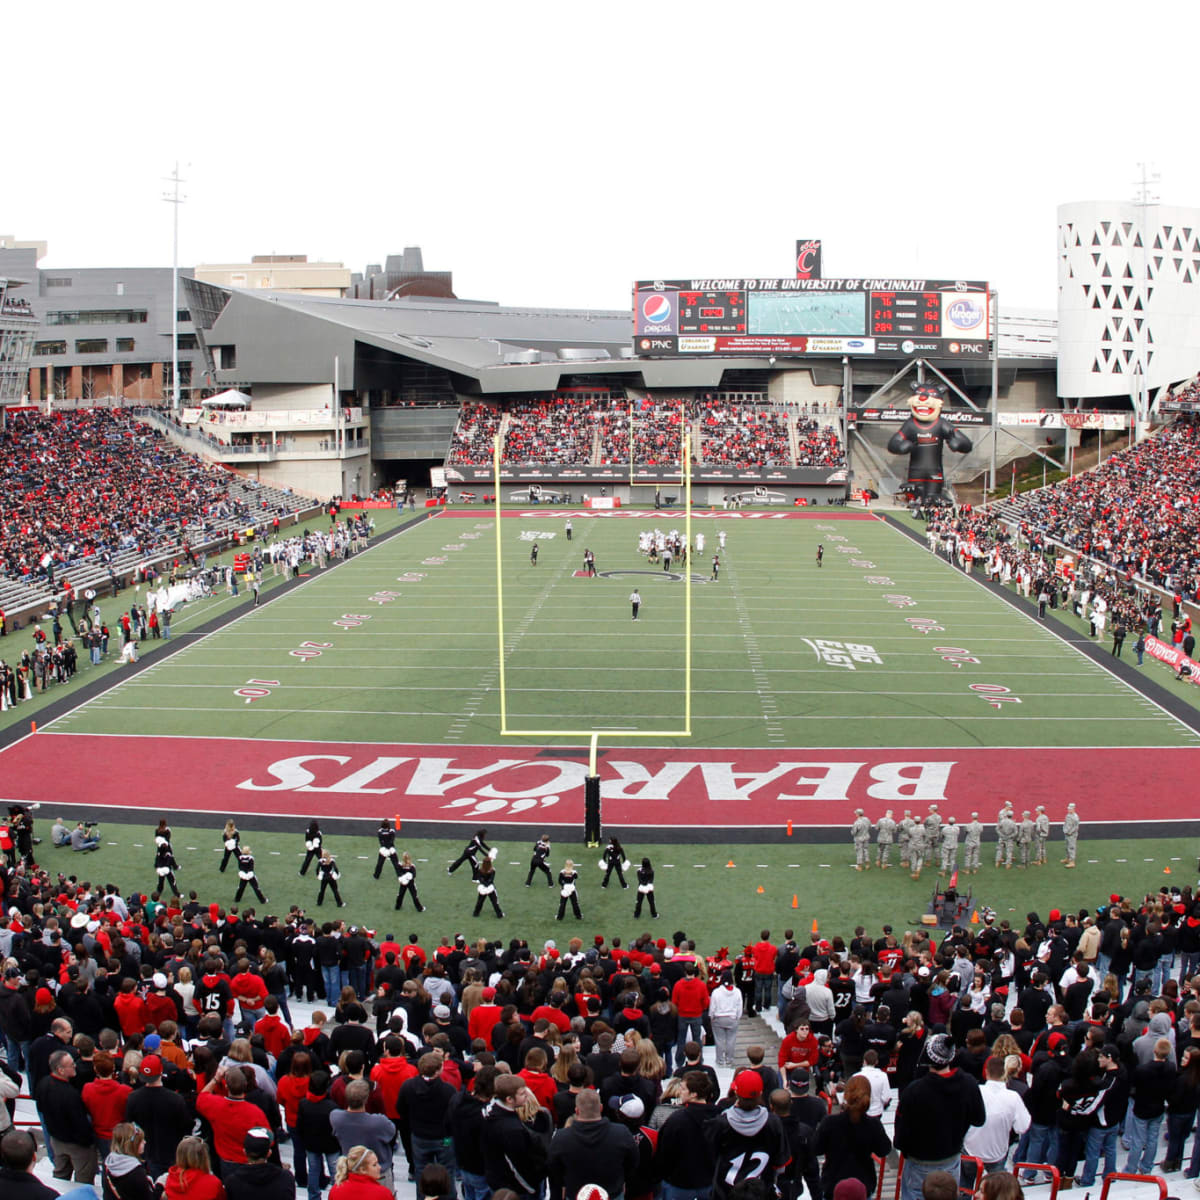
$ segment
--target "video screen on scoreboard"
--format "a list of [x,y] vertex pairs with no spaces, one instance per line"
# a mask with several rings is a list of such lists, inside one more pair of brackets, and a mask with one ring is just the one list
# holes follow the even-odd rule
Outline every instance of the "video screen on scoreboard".
[[829,292],[804,292],[768,293],[748,292],[748,333],[761,335],[862,336],[866,333],[867,294],[863,293]]

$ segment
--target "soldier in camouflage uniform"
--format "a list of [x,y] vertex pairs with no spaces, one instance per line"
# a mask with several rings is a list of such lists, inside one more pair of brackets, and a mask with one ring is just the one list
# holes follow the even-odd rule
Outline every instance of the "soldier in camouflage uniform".
[[914,822],[909,841],[909,861],[912,879],[919,880],[926,853],[927,842],[924,825]]
[[882,870],[889,868],[888,860],[892,845],[896,837],[897,825],[893,818],[893,810],[887,810],[883,818],[877,824],[877,866]]
[[942,829],[940,874],[946,875],[951,873],[957,869],[957,858],[958,846],[961,830],[954,817],[950,816]]
[[979,820],[977,812],[972,812],[970,821],[965,827],[965,861],[964,868],[967,873],[972,874],[977,873],[979,868],[981,842],[983,827]]
[[1024,810],[1018,832],[1019,866],[1023,869],[1029,868],[1034,835],[1034,823],[1030,811]]
[[1034,820],[1034,843],[1035,849],[1033,861],[1035,865],[1047,865],[1047,844],[1050,832],[1050,823],[1044,807],[1039,805],[1036,810],[1036,816]]
[[898,840],[901,866],[910,866],[910,852],[909,848],[913,830],[916,823],[912,817],[911,810],[905,810],[904,815],[899,825]]
[[1062,861],[1065,866],[1073,869],[1076,865],[1077,842],[1081,823],[1074,803],[1069,803],[1063,822],[1063,829],[1066,852],[1066,856]]
[[862,809],[855,809],[855,819],[851,827],[851,833],[855,849],[856,859],[855,870],[861,871],[870,869],[869,841],[871,826]]
[[1011,869],[1013,864],[1013,857],[1014,849],[1019,832],[1017,824],[1013,817],[1011,810],[1005,809],[999,818],[997,828],[998,840],[997,865],[999,866],[1002,859],[1005,869]]

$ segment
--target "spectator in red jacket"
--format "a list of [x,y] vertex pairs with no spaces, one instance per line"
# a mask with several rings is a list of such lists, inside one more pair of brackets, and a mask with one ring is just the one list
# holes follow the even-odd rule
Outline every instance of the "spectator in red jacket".
[[277,997],[269,994],[264,1002],[265,1015],[254,1024],[254,1032],[263,1038],[263,1044],[268,1054],[277,1059],[291,1041],[291,1030],[279,1015],[280,1006]]
[[495,1003],[496,993],[495,987],[484,987],[482,994],[483,1002],[471,1010],[468,1027],[468,1032],[471,1039],[482,1038],[486,1044],[491,1045],[491,1035],[493,1027],[497,1024],[503,1011],[501,1006]]
[[384,1114],[394,1120],[398,1120],[397,1098],[403,1083],[419,1074],[417,1068],[406,1058],[404,1039],[390,1034],[382,1043],[383,1054],[378,1064],[371,1070],[370,1081],[376,1085],[381,1096]]
[[703,1042],[703,1017],[709,1006],[710,996],[706,983],[700,976],[697,962],[687,962],[684,976],[674,984],[671,998],[678,1011],[678,1030],[675,1050],[676,1068],[682,1066],[685,1060],[685,1046],[690,1041]]
[[251,970],[249,960],[241,959],[237,963],[237,973],[230,982],[232,995],[237,1000],[240,1007],[242,1021],[254,1025],[265,1014],[265,1003],[269,994],[262,977]]
[[523,1079],[542,1107],[553,1110],[553,1101],[558,1089],[556,1081],[547,1072],[548,1062],[546,1052],[541,1047],[535,1046],[528,1050],[525,1056],[523,1069],[517,1074]]
[[177,1147],[175,1164],[169,1169],[163,1195],[165,1200],[225,1200],[226,1193],[223,1184],[212,1172],[207,1144],[199,1137],[184,1137]]
[[146,1006],[136,990],[136,980],[129,978],[122,981],[120,994],[112,1002],[122,1033],[126,1038],[140,1036],[144,1033],[148,1018]]
[[133,1088],[114,1079],[115,1065],[112,1057],[101,1051],[93,1055],[92,1062],[95,1078],[82,1087],[82,1098],[90,1116],[97,1144],[98,1155],[101,1161],[108,1155],[111,1144],[113,1128],[124,1120],[126,1100]]
[[776,965],[778,949],[770,940],[770,930],[763,929],[760,935],[760,940],[751,947],[755,977],[754,1006],[760,1012],[770,1007],[773,1002],[776,977]]
[[792,1072],[799,1068],[815,1071],[819,1063],[819,1042],[808,1021],[802,1020],[793,1031],[786,1036],[780,1047],[778,1059],[778,1063],[784,1086],[788,1084]]
[[207,1120],[212,1129],[216,1153],[224,1168],[244,1164],[247,1160],[244,1142],[250,1129],[270,1127],[267,1117],[259,1107],[245,1100],[248,1084],[246,1075],[238,1067],[222,1064],[196,1099],[196,1113]]

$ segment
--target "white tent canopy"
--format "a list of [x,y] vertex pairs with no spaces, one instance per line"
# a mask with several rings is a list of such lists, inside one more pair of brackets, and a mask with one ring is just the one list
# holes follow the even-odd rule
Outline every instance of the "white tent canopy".
[[201,407],[215,407],[248,408],[251,403],[251,396],[236,389],[229,389],[201,401]]

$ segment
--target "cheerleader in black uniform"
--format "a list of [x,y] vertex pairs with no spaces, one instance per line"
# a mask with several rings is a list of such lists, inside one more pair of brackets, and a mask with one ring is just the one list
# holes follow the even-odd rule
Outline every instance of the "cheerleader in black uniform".
[[503,918],[504,914],[499,904],[496,889],[494,867],[490,857],[484,857],[473,869],[473,877],[476,883],[477,898],[473,913],[473,917],[479,917],[485,902],[490,901],[497,918]]
[[377,833],[379,848],[374,873],[374,878],[379,879],[383,868],[386,862],[390,860],[395,869],[397,876],[401,874],[401,866],[398,860],[394,844],[396,833],[395,828],[390,820],[383,818]]
[[246,846],[240,846],[237,855],[237,860],[239,883],[235,896],[235,903],[240,901],[245,890],[248,885],[252,888],[260,903],[265,904],[269,902],[262,892],[259,882],[256,877],[255,860],[250,848],[247,844]]
[[163,839],[156,848],[155,865],[155,871],[157,879],[157,887],[153,894],[155,900],[160,897],[166,884],[169,883],[173,894],[178,894],[179,888],[173,873],[179,866],[173,854],[169,839]]
[[317,902],[317,907],[322,906],[325,894],[327,889],[331,889],[338,907],[345,907],[338,888],[338,881],[340,874],[334,857],[326,850],[322,850],[317,864],[317,874],[320,880],[320,885]]
[[304,836],[306,855],[303,865],[299,872],[299,876],[305,876],[311,863],[316,862],[319,870],[322,853],[323,837],[318,823],[315,819],[310,821]]
[[398,874],[399,889],[395,904],[397,910],[401,909],[406,894],[411,895],[414,904],[418,912],[424,912],[425,908],[420,902],[415,883],[416,868],[409,852],[404,852],[397,866]]
[[171,839],[171,831],[166,819],[161,818],[154,832],[154,842],[156,849],[159,849],[165,844],[169,846]]
[[577,892],[578,872],[572,860],[568,858],[558,876],[560,899],[556,920],[563,920],[568,902],[571,904],[575,918],[580,921],[581,915]]
[[231,858],[238,858],[240,851],[240,835],[234,820],[231,818],[226,821],[222,835],[224,854],[219,870],[224,873]]
[[615,871],[623,889],[629,888],[623,873],[630,865],[626,858],[625,853],[618,839],[613,835],[604,851],[600,866],[606,870],[601,887],[607,888],[611,875]]
[[634,915],[636,919],[641,916],[644,901],[648,901],[651,917],[656,920],[658,916],[655,899],[654,870],[649,857],[644,857],[637,872],[638,892]]
[[451,874],[460,866],[467,862],[471,864],[473,875],[477,868],[478,862],[478,856],[490,854],[490,848],[486,842],[487,829],[479,829],[455,862],[448,867],[447,873]]
[[525,882],[526,887],[531,886],[533,876],[536,871],[540,871],[545,875],[548,886],[553,886],[553,881],[547,860],[551,850],[551,845],[549,836],[543,832],[533,847],[528,876]]

